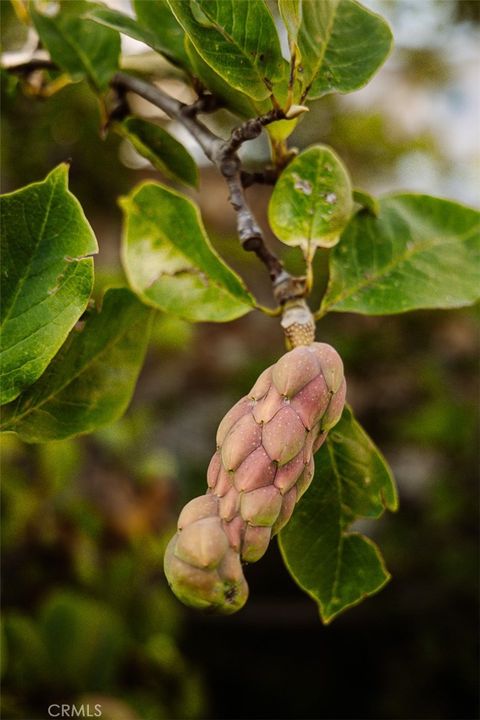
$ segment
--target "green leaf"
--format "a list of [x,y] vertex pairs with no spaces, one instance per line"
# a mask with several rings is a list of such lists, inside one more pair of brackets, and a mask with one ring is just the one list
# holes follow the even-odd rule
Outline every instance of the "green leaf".
[[132,17],[107,7],[99,5],[91,10],[86,17],[102,26],[109,28],[126,35],[136,40],[144,43],[156,51],[162,52],[163,48],[158,45],[157,38],[154,33],[148,28],[144,27]]
[[353,205],[351,185],[347,171],[333,150],[326,146],[316,145],[304,151],[288,165],[281,175],[273,191],[269,206],[269,220],[273,231],[281,241],[290,246],[300,246],[306,257],[311,257],[317,247],[331,247],[336,244],[352,213]]
[[273,19],[263,0],[248,0],[248,2],[233,2],[233,0],[168,0],[170,7],[200,55],[221,77],[238,90],[257,100],[265,99],[270,96],[272,85],[283,78],[288,69],[281,53],[279,40]]
[[167,58],[171,62],[189,70],[189,63],[184,47],[184,29],[179,25],[165,0],[137,0],[135,4],[137,20],[117,11],[103,6],[99,6],[90,11],[87,17],[100,24],[115,30],[144,43]]
[[185,45],[192,69],[194,75],[200,80],[204,87],[221,100],[227,109],[245,118],[252,117],[268,110],[260,108],[258,113],[255,105],[249,97],[235,89],[209,66],[199,54],[187,36],[185,39]]
[[124,268],[131,286],[144,302],[164,311],[173,313],[191,321],[210,321],[221,322],[237,318],[249,312],[253,304],[253,300],[240,279],[221,259],[211,245],[201,221],[199,210],[188,198],[157,183],[147,182],[137,187],[129,196],[121,200],[125,221],[122,254]]
[[343,234],[340,244],[333,251],[330,258],[330,280],[321,308],[321,315],[330,310],[356,312],[372,315],[389,314],[424,308],[452,308],[473,304],[480,296],[480,215],[478,211],[453,202],[425,195],[397,194],[380,199],[380,213],[378,219],[366,213],[359,213],[353,218]]
[[158,125],[136,118],[130,117],[117,126],[120,133],[127,138],[141,155],[149,160],[154,167],[168,177],[194,187],[198,187],[198,171],[195,162],[184,146],[171,136],[168,132]]
[[357,518],[379,518],[386,508],[394,511],[397,507],[397,495],[393,478],[386,462],[372,441],[354,418],[350,409],[345,408],[342,418],[329,435],[326,442],[317,455],[315,477],[308,491],[300,501],[289,524],[281,531],[279,538],[283,559],[293,578],[318,604],[322,621],[327,624],[340,613],[381,589],[390,578],[377,547],[371,540],[361,534],[348,532],[348,527]]
[[296,127],[298,122],[298,118],[294,118],[290,120],[285,119],[283,120],[276,121],[266,126],[266,129],[269,135],[272,140],[279,142],[286,140],[292,133]]
[[380,213],[380,205],[378,199],[367,192],[359,189],[354,189],[352,194],[354,202],[361,206],[361,209],[371,214],[372,216],[377,217]]
[[365,85],[387,57],[392,45],[392,36],[389,26],[380,16],[368,10],[354,0],[324,0],[320,1],[302,0],[302,21],[297,40],[302,60],[303,71],[302,75],[303,97],[308,94],[309,99],[317,98],[333,91],[348,93]]
[[[290,74],[288,84],[287,106],[291,108],[291,101],[300,98],[302,94],[303,82],[303,66],[301,60],[301,51],[298,45],[298,35],[302,22],[303,9],[302,4],[302,0],[277,0],[279,13],[286,28],[289,42],[290,56]],[[291,133],[286,133],[284,138],[281,138],[281,133],[269,125],[268,130],[272,138],[285,139]],[[288,126],[283,125],[282,131],[285,132]],[[296,124],[296,119],[291,129],[292,132]]]
[[40,379],[12,403],[4,408],[0,430],[17,432],[22,439],[28,442],[44,442],[49,440],[69,438],[80,433],[89,432],[120,417],[128,406],[144,357],[148,340],[148,333],[152,314],[128,289],[110,289],[105,295],[101,312],[89,315],[82,331],[74,330],[65,344]]
[[283,22],[286,28],[290,42],[295,44],[297,40],[297,36],[299,31],[302,19],[302,4],[301,0],[278,0],[278,8]]
[[179,64],[188,70],[190,69],[190,64],[188,56],[185,49],[185,31],[174,15],[167,0],[133,0],[133,5],[139,22],[143,27],[148,28],[155,34],[157,46],[164,55],[175,64]]
[[100,91],[106,89],[110,80],[118,68],[120,49],[120,38],[118,32],[85,19],[84,14],[95,11],[95,5],[85,0],[64,0],[60,5],[59,12],[55,15],[42,13],[32,4],[31,15],[33,22],[43,44],[48,51],[52,60],[75,80],[87,78],[95,89]]
[[2,267],[0,327],[1,349],[0,358],[1,404],[11,401],[41,375],[86,307],[93,285],[93,259],[87,256],[97,252],[96,239],[79,203],[68,190],[68,165],[62,164],[50,173],[46,179],[0,197],[0,207],[2,223],[1,244]]

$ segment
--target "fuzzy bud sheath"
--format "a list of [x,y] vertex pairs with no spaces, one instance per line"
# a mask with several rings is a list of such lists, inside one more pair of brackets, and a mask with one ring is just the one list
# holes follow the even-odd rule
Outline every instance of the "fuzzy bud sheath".
[[217,449],[210,463],[207,476],[208,488],[207,493],[190,501],[183,509],[178,520],[178,529],[167,548],[164,561],[165,573],[172,590],[181,601],[190,606],[230,613],[237,612],[245,603],[248,596],[248,586],[243,574],[242,563],[256,562],[264,555],[271,539],[290,519],[296,503],[310,485],[314,471],[313,455],[323,443],[329,430],[339,421],[344,405],[346,388],[341,358],[331,346],[316,342],[307,346],[295,347],[262,373],[248,395],[235,404],[222,420],[217,431]]

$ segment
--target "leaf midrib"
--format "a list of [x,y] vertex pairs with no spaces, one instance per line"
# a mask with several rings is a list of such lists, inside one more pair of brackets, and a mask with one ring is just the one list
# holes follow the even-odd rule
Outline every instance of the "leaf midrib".
[[[202,7],[202,10],[212,23],[213,27],[227,42],[235,47],[239,50],[241,55],[245,58],[250,66],[254,71],[260,84],[264,86],[268,91],[269,89],[264,80],[263,74],[259,71],[258,67],[241,45],[218,23],[205,8]],[[242,1],[248,2],[248,0],[244,0]],[[221,55],[225,53],[217,53]],[[247,19],[245,23],[247,25]]]
[[[35,243],[34,241],[33,251],[23,273],[17,285],[16,291],[13,296],[9,307],[5,316],[0,324],[0,330],[2,329],[10,317],[19,295],[27,279],[31,275],[30,271],[37,254],[38,249],[43,240],[44,234],[46,227],[58,181],[55,179],[52,185],[50,195],[46,207],[42,224]],[[25,203],[22,203],[22,211],[25,212]],[[26,222],[26,226],[28,229],[28,225]]]
[[[10,352],[15,349],[18,345],[30,340],[49,326],[57,322],[58,318],[61,318],[74,305],[79,312],[84,308],[86,303],[82,301],[80,309],[76,298],[74,298],[67,303],[63,305],[61,310],[57,314],[50,318],[43,324],[38,327],[34,332],[30,332],[15,342],[15,343],[0,351],[0,357],[5,358],[5,353]],[[75,280],[77,271],[84,269],[81,266],[82,261],[78,261],[72,268],[71,274],[67,278],[66,282],[59,288],[59,292]],[[6,373],[0,373],[3,379],[22,368],[29,362],[37,358],[29,357],[23,364],[17,365]],[[49,296],[43,298],[40,302],[33,305],[19,315],[15,316],[16,319],[32,309],[49,300]],[[49,356],[49,348],[47,347],[42,355],[37,357]]]
[[[311,205],[314,209],[314,213],[309,216],[308,230],[307,247],[309,255],[312,251],[312,245],[315,250],[318,245],[314,242],[314,228],[319,211],[320,213],[319,207],[323,202],[323,198],[320,202],[315,210],[315,198],[318,194],[319,196],[318,189],[320,182],[319,176],[327,163],[327,155],[332,154],[327,150],[322,149],[321,154],[318,154],[316,159],[317,163],[317,169],[314,180],[314,194],[312,191],[311,200]],[[334,231],[328,233],[315,239],[321,239],[330,235],[331,236]],[[338,160],[333,154],[333,163],[338,166]],[[338,236],[341,232],[341,228],[336,231]],[[338,177],[334,178],[337,182]]]
[[[323,64],[329,42],[331,38],[332,30],[340,3],[340,0],[337,0],[332,12],[326,31],[325,42],[321,51],[317,58],[317,62],[314,64],[311,79],[302,95],[302,100],[305,98],[314,82]],[[319,1],[323,0],[308,0],[310,2]]]

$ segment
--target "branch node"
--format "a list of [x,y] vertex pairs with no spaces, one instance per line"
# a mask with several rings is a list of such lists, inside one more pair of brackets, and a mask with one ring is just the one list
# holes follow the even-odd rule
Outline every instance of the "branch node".
[[313,315],[304,298],[289,300],[284,306],[282,316],[281,325],[284,331],[286,340],[287,348],[291,349],[296,347],[313,343],[315,339],[315,323]]
[[234,154],[230,154],[224,150],[220,154],[221,156],[219,160],[220,170],[223,176],[228,180],[232,179],[238,174],[240,167],[240,162],[238,157]]
[[282,305],[291,300],[302,298],[304,298],[306,293],[306,278],[302,276],[300,277],[291,275],[286,271],[285,270],[275,279],[274,286],[274,295],[278,302]]

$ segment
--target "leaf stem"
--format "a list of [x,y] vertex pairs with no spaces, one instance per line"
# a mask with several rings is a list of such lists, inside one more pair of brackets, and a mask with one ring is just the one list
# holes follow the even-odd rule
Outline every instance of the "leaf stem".
[[314,281],[313,270],[312,258],[309,256],[306,260],[306,292],[308,296],[312,289]]
[[315,321],[317,321],[321,319],[328,313],[328,309],[321,305],[318,310],[313,314]]
[[275,308],[270,308],[264,305],[259,303],[255,303],[254,307],[270,317],[279,317],[282,313],[282,308],[279,306]]

